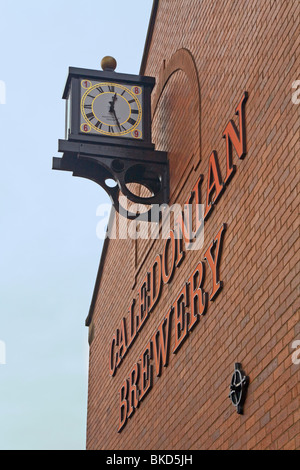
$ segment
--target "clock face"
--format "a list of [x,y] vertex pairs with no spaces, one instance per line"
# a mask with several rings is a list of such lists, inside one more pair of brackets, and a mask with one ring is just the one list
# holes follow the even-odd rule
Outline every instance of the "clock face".
[[99,135],[139,139],[143,139],[142,116],[142,104],[143,88],[139,86],[122,85],[117,83],[109,82],[97,82],[83,79],[81,82],[80,131],[85,134]]

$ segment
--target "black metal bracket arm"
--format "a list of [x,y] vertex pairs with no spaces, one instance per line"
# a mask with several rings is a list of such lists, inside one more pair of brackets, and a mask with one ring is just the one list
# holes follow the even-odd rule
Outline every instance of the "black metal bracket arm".
[[[82,143],[65,140],[59,140],[58,151],[64,153],[62,158],[54,157],[52,168],[56,170],[70,171],[76,176],[89,179],[97,183],[107,192],[115,209],[122,215],[129,219],[150,220],[151,208],[141,213],[128,211],[119,202],[120,192],[132,202],[149,206],[169,203],[169,166],[166,152],[154,150],[154,145],[143,148],[116,145],[102,145],[91,143]],[[132,182],[145,187],[147,195],[143,197],[132,192],[131,187]],[[111,186],[110,180],[114,180],[116,186]]]

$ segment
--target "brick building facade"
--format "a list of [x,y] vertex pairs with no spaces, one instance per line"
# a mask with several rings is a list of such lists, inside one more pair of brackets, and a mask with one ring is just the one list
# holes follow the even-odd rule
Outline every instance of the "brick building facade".
[[[203,248],[196,250],[186,250],[171,239],[106,239],[103,250],[93,298],[86,323],[89,327],[90,349],[87,435],[87,449],[147,449],[151,450],[226,449],[300,449],[299,408],[299,364],[292,360],[299,335],[299,180],[300,106],[292,97],[292,85],[300,76],[300,2],[296,0],[162,0],[154,2],[140,73],[157,78],[152,95],[152,137],[157,149],[167,151],[170,165],[170,204],[182,204],[189,201],[203,203],[205,212]],[[229,397],[229,389],[235,364],[239,362],[250,380],[243,414],[238,414]],[[160,295],[151,288],[151,282],[160,284]]]

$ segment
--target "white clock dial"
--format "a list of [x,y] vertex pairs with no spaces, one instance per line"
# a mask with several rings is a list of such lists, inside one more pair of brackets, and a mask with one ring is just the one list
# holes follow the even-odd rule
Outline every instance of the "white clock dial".
[[130,86],[109,82],[92,82],[88,80],[81,80],[81,112],[80,129],[82,133],[139,139],[143,139],[142,118],[142,103],[143,89],[139,86]]

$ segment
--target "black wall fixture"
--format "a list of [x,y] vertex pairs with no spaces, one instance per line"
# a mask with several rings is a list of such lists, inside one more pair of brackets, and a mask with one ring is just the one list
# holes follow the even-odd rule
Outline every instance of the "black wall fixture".
[[230,397],[232,403],[236,408],[238,414],[243,414],[243,408],[246,397],[248,385],[249,385],[249,378],[242,369],[241,363],[235,363],[235,369],[231,379],[230,390],[229,399]]
[[[66,102],[65,140],[59,140],[58,151],[63,154],[62,158],[53,157],[53,169],[73,172],[73,176],[77,176],[89,179],[100,185],[108,194],[115,209],[129,219],[142,219],[142,215],[123,208],[119,201],[121,194],[134,203],[147,205],[147,210],[143,215],[145,220],[149,220],[152,206],[169,203],[169,166],[166,152],[156,150],[151,138],[151,93],[156,81],[153,77],[115,73],[116,63],[114,58],[108,56],[102,59],[102,71],[70,67],[63,95]],[[148,191],[132,192],[133,183],[145,188]]]

